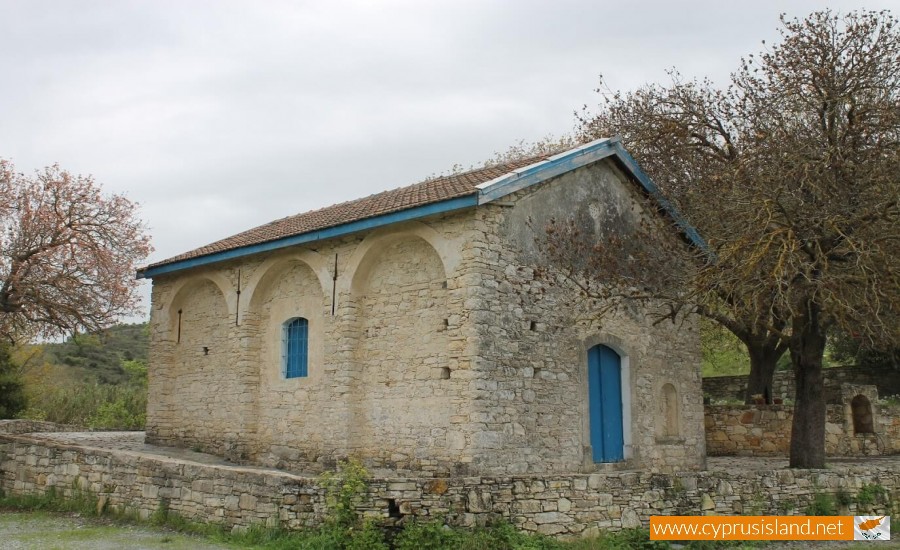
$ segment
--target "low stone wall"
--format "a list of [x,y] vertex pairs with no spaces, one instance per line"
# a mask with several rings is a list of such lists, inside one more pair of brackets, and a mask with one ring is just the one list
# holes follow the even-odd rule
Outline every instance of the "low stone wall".
[[66,425],[43,421],[15,419],[9,420],[0,420],[0,434],[19,434],[41,432],[73,432],[84,431],[86,428],[70,425]]
[[[454,524],[471,525],[502,517],[524,530],[558,536],[581,536],[595,534],[600,530],[647,525],[651,514],[800,514],[816,493],[855,495],[864,484],[878,484],[893,497],[864,511],[881,514],[900,512],[900,458],[873,458],[862,464],[831,464],[827,470],[786,470],[767,459],[753,459],[752,464],[735,462],[743,459],[730,458],[721,460],[718,470],[668,475],[639,472],[617,472],[590,474],[447,478],[382,478],[373,480],[360,512],[389,521],[401,516],[426,518],[441,515]],[[0,489],[17,494],[41,493],[52,487],[69,494],[76,488],[97,494],[103,506],[133,511],[146,518],[162,506],[191,520],[220,523],[237,530],[256,523],[295,529],[319,524],[325,511],[324,492],[315,479],[272,470],[204,463],[136,452],[73,446],[31,436],[0,435]],[[856,512],[852,503],[842,513]]]
[[[826,401],[830,403],[840,402],[842,384],[849,383],[859,385],[873,385],[877,387],[879,395],[885,396],[900,395],[900,372],[889,367],[868,367],[849,366],[824,369]],[[747,384],[747,376],[703,377],[702,386],[704,394],[714,399],[735,399],[744,400]],[[793,400],[795,395],[794,375],[792,371],[780,371],[775,373],[773,381],[773,397]]]
[[[781,405],[707,405],[705,409],[707,455],[712,456],[788,456],[794,407]],[[872,405],[874,421],[874,433],[855,434],[850,405],[833,404],[826,407],[826,456],[867,456],[900,454],[900,407],[877,403]]]

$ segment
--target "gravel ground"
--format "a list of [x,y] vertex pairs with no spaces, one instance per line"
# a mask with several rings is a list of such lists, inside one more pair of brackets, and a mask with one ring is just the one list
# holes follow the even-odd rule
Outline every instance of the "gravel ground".
[[175,550],[217,550],[231,548],[227,546],[214,544],[197,538],[141,526],[105,524],[101,522],[91,521],[74,516],[38,513],[24,513],[0,511],[0,550],[154,550],[158,549]]

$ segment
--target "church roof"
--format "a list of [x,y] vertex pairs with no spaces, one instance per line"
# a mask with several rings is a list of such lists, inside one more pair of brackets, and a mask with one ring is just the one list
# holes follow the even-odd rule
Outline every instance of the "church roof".
[[[608,156],[615,156],[623,167],[639,181],[646,191],[658,197],[663,208],[679,219],[673,209],[659,194],[656,188],[622,147],[617,138],[597,140],[553,156],[541,155],[427,180],[411,185],[279,219],[150,265],[137,272],[140,279],[265,251],[347,234],[384,225],[475,206],[489,202],[516,191]],[[693,229],[683,224],[690,239],[694,240]]]

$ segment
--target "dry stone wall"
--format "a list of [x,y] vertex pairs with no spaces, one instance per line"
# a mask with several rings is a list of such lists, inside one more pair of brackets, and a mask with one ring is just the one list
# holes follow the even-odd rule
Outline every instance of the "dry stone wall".
[[[828,368],[823,370],[826,390],[826,401],[830,403],[841,402],[841,386],[846,383],[872,385],[877,386],[879,395],[886,396],[900,395],[900,371],[888,366],[852,366]],[[708,377],[703,379],[703,393],[714,400],[731,399],[744,400],[747,384],[747,376],[734,376]],[[793,371],[780,371],[775,373],[773,381],[773,397],[779,397],[786,400],[793,400],[795,395]]]
[[[780,405],[706,405],[706,448],[709,456],[788,456],[793,414],[793,407]],[[872,406],[875,422],[874,433],[854,433],[852,413],[848,405],[836,404],[828,405],[826,415],[826,456],[868,456],[900,454],[900,406],[876,403]]]
[[[735,464],[716,471],[657,474],[646,472],[433,478],[398,477],[373,479],[359,512],[385,521],[396,521],[389,512],[394,507],[405,519],[443,517],[454,524],[473,525],[503,517],[522,530],[566,537],[594,535],[601,530],[646,526],[651,515],[801,514],[816,494],[841,494],[850,505],[838,511],[843,514],[872,513],[882,515],[900,513],[900,465],[894,457],[855,465],[833,464],[826,470],[773,469],[764,464]],[[100,506],[134,512],[147,519],[162,506],[186,518],[239,530],[255,524],[296,529],[320,524],[325,514],[324,492],[315,479],[272,470],[211,464],[124,451],[94,449],[20,436],[0,435],[0,489],[11,494],[37,494],[52,488],[69,496],[75,489],[98,495]],[[859,509],[852,499],[865,484],[884,488],[890,497]]]

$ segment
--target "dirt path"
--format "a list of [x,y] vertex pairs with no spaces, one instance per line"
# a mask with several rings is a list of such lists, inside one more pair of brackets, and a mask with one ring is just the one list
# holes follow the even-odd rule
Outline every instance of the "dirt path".
[[154,529],[149,527],[99,523],[72,516],[38,513],[24,513],[0,511],[0,550],[154,550],[158,549],[175,550],[219,550],[231,547],[223,545],[217,545],[197,538]]

